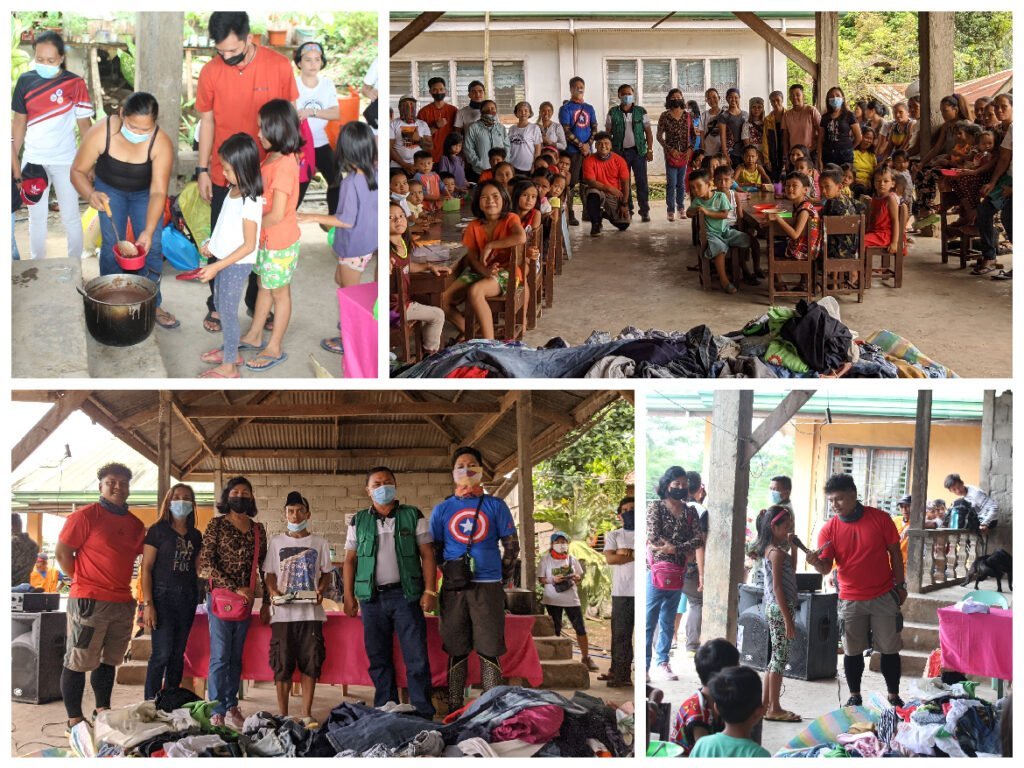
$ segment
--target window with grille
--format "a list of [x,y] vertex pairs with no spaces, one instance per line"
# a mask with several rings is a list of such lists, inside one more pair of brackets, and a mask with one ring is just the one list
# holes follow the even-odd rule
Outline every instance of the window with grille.
[[451,100],[456,106],[461,107],[467,106],[469,101],[468,92],[469,84],[474,81],[479,81],[486,84],[483,60],[476,61],[460,61],[454,62],[455,75],[453,79],[455,85]]
[[677,87],[684,92],[684,100],[696,100],[703,109],[705,89],[709,86],[715,86],[723,96],[728,88],[737,86],[739,78],[739,59],[677,59],[663,58],[655,59],[638,58],[634,59],[605,59],[605,84],[609,106],[618,104],[617,88],[623,83],[633,85],[637,103],[652,111],[663,109],[665,98],[670,88]]
[[[496,103],[499,115],[512,115],[516,104],[526,100],[524,61],[492,61],[493,93],[491,97]],[[531,105],[536,113],[537,105]]]
[[[398,100],[403,96],[410,95],[416,98],[420,108],[431,101],[428,83],[434,76],[445,79],[450,102],[460,108],[469,104],[468,87],[471,82],[478,81],[487,84],[483,60],[427,60],[422,61],[392,61],[390,65],[390,88],[389,105],[397,111]],[[527,100],[525,85],[525,64],[522,60],[491,61],[491,76],[494,92],[487,95],[497,103],[499,115],[511,115],[516,103]]]
[[414,95],[412,72],[413,68],[411,62],[399,62],[391,61],[389,71],[389,105],[397,116],[398,110],[398,102],[404,95]]
[[450,82],[450,61],[424,61],[416,63],[417,73],[417,88],[416,93],[418,97],[429,98],[429,88],[428,84],[429,80],[435,77],[440,77],[444,79],[446,83]]
[[[878,508],[890,514],[897,514],[896,502],[909,491],[909,479],[911,448],[893,448],[829,445],[829,474],[850,474],[857,485],[859,499],[866,505]],[[832,516],[825,499],[825,518]]]

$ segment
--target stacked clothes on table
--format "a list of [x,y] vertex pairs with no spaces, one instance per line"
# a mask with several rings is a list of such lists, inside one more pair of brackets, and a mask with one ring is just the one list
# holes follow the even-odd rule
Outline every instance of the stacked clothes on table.
[[864,341],[841,321],[838,302],[831,296],[812,302],[800,301],[795,308],[776,306],[738,330],[718,336],[704,324],[684,332],[626,327],[614,338],[604,331],[595,331],[583,344],[572,346],[558,336],[539,349],[518,342],[472,340],[454,345],[412,365],[391,371],[398,378],[792,378],[838,376],[854,378],[955,377],[956,373],[924,356],[912,343],[889,331],[877,331]]
[[999,719],[1003,700],[994,705],[975,697],[975,683],[966,682],[948,686],[935,679],[912,683],[913,697],[902,707],[894,707],[876,694],[868,706],[840,708],[819,717],[776,753],[775,757],[905,757],[909,756],[962,757],[981,757],[1000,756]]
[[72,740],[73,752],[84,757],[128,756],[133,757],[521,757],[623,757],[631,754],[634,722],[630,703],[618,710],[597,698],[578,692],[570,700],[555,692],[498,685],[443,722],[429,721],[405,710],[412,708],[391,705],[377,709],[347,701],[334,708],[324,724],[312,731],[295,720],[260,711],[246,718],[241,733],[209,723],[214,703],[197,700],[173,702],[174,709],[160,709],[161,700],[98,713],[91,739],[87,725],[83,723]]

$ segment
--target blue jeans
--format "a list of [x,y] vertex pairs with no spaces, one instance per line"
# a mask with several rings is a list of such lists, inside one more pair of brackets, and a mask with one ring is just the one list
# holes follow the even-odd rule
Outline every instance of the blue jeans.
[[156,626],[151,633],[152,648],[146,675],[144,694],[146,700],[153,700],[161,690],[180,687],[183,675],[185,649],[194,619],[197,595],[194,589],[183,590],[171,588],[153,587],[153,603],[156,615]]
[[210,633],[210,657],[208,675],[208,701],[217,701],[212,713],[223,715],[230,709],[237,706],[242,667],[242,658],[245,641],[250,621],[224,621],[214,615],[212,609],[212,599],[208,599],[207,604]]
[[646,662],[648,671],[652,661],[652,651],[655,629],[658,633],[655,664],[668,663],[674,629],[674,623],[679,601],[682,594],[681,590],[666,590],[656,589],[653,585],[651,575],[648,570],[647,579],[646,637]]
[[420,716],[432,718],[435,711],[431,701],[431,675],[427,650],[425,618],[417,600],[408,601],[399,587],[378,592],[374,600],[360,602],[366,652],[370,663],[369,672],[375,686],[374,707],[379,707],[390,701],[399,702],[393,659],[394,636],[397,635],[407,671],[407,682],[410,701]]
[[[640,154],[635,147],[623,149],[620,154],[631,171],[636,185],[637,200],[639,213],[644,216],[649,213],[647,166],[646,155]],[[633,213],[632,187],[630,187],[628,201],[629,213]]]
[[668,165],[667,160],[665,168],[667,179],[666,193],[667,209],[669,213],[682,212],[685,208],[685,195],[686,167],[675,168]]
[[[122,238],[126,238],[128,221],[130,220],[136,237],[145,230],[150,194],[149,190],[134,192],[125,192],[107,184],[97,177],[94,182],[95,190],[109,196],[109,203],[118,233]],[[125,272],[117,262],[113,252],[113,247],[117,239],[109,217],[104,212],[100,212],[99,217],[102,240],[100,256],[100,275],[121,274]],[[160,286],[163,263],[161,243],[161,229],[159,225],[154,232],[144,266],[137,274],[152,281],[157,285],[156,306],[160,308],[162,301]]]

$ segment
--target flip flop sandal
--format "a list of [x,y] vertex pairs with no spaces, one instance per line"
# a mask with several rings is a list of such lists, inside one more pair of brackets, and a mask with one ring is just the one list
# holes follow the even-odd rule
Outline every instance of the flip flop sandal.
[[240,379],[241,377],[239,373],[237,373],[233,376],[226,375],[218,372],[214,368],[198,374],[198,378],[207,378],[230,379]]
[[169,330],[180,327],[181,324],[179,319],[173,318],[169,321],[164,320],[162,321],[159,313],[157,313],[155,319],[156,323],[161,327]]
[[735,285],[730,283],[723,287],[723,291],[729,294],[734,294],[738,292],[738,290]]
[[[222,332],[222,327],[220,318],[213,316],[213,310],[209,310],[203,321],[204,330],[211,333],[218,333]],[[215,325],[215,328],[211,328],[210,325]]]
[[802,717],[794,713],[784,710],[772,717],[766,715],[763,719],[768,721],[777,722],[802,722]]
[[334,354],[343,355],[344,351],[341,337],[333,337],[331,338],[326,338],[321,340],[320,343],[321,348]]
[[[269,370],[284,362],[288,359],[288,354],[283,352],[279,357],[272,357],[262,354],[258,355],[249,361],[245,363],[245,367],[250,370],[256,372],[260,372]],[[261,366],[253,364],[260,360],[266,360],[271,362]]]
[[1012,280],[1012,270],[1007,271],[1003,270],[996,275],[992,275],[990,279],[995,280]]
[[237,347],[239,351],[244,351],[248,350],[259,351],[263,350],[265,348],[265,344],[258,345],[254,345],[244,342],[239,342],[238,347]]
[[986,266],[984,267],[977,267],[972,270],[970,274],[977,276],[981,276],[986,275],[996,270],[995,266]]
[[[202,354],[200,358],[202,362],[210,364],[218,365],[223,363],[223,349],[217,348]],[[239,356],[235,364],[236,365],[241,365],[244,363],[243,359]]]

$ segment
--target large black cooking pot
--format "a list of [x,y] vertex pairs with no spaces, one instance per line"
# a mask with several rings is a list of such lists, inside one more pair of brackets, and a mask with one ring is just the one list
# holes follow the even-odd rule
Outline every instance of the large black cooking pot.
[[145,340],[153,330],[155,322],[157,285],[149,279],[134,274],[118,274],[98,277],[90,281],[82,288],[77,288],[83,297],[87,329],[92,337],[101,343],[112,346],[132,346]]

